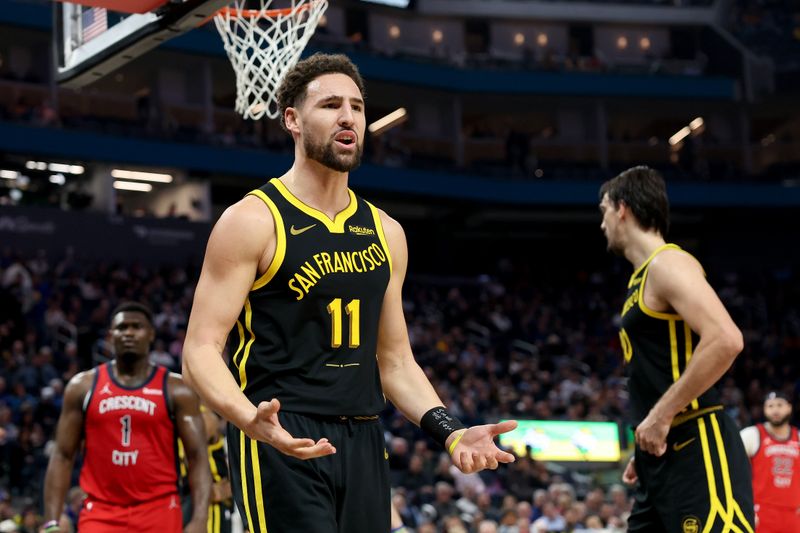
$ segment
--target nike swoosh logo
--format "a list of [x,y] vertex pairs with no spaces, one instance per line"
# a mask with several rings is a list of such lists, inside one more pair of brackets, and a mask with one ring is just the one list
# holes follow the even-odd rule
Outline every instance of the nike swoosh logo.
[[673,446],[673,450],[677,452],[681,450],[693,442],[697,438],[692,438],[682,443],[675,443]]
[[306,227],[300,228],[295,228],[293,224],[290,228],[290,233],[295,236],[300,234],[316,226],[318,224],[313,224]]

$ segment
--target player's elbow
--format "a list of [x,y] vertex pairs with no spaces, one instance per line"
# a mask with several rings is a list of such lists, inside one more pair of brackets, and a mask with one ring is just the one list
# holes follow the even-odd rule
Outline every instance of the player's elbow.
[[733,326],[725,331],[722,336],[722,342],[725,354],[732,360],[744,349],[744,341],[742,333],[737,326]]
[[194,390],[191,366],[192,368],[192,358],[189,354],[189,351],[185,350],[182,356],[182,363],[181,367],[183,380],[186,385]]

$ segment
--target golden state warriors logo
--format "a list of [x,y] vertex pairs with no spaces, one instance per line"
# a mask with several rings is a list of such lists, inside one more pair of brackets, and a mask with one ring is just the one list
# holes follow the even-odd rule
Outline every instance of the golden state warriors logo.
[[700,523],[699,519],[693,516],[685,517],[682,523],[682,533],[700,533]]

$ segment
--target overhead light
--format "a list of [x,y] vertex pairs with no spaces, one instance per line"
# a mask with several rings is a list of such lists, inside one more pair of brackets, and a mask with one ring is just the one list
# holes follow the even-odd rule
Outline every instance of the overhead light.
[[685,126],[669,138],[669,143],[672,147],[679,143],[691,133],[696,131],[704,126],[704,120],[702,117],[698,117],[693,119],[688,126]]
[[669,138],[669,144],[673,146],[677,144],[683,140],[687,136],[688,136],[691,130],[688,126],[685,126]]
[[47,168],[48,164],[46,162],[38,161],[27,161],[25,165],[27,169],[32,170],[47,170]]
[[116,189],[121,190],[143,192],[150,192],[153,188],[151,184],[147,183],[134,182],[126,181],[114,181],[113,186]]
[[66,164],[56,163],[49,163],[47,167],[49,171],[61,173],[70,171],[70,165]]
[[54,174],[50,176],[49,177],[49,182],[54,184],[63,186],[65,184],[66,180],[64,175],[60,173],[56,174]]
[[113,169],[111,172],[112,177],[120,179],[124,179],[162,183],[171,183],[173,179],[172,175],[168,174],[144,172],[142,171],[136,171],[121,169]]
[[41,161],[34,161],[30,160],[25,163],[25,167],[30,170],[47,170],[58,173],[81,174],[85,173],[85,168],[80,165],[76,165],[61,163],[49,163]]
[[407,113],[406,109],[401,107],[385,116],[377,120],[368,126],[368,131],[374,135],[378,135],[391,128],[403,123],[407,118]]
[[16,180],[20,173],[16,171],[4,170],[0,170],[0,178],[12,180]]

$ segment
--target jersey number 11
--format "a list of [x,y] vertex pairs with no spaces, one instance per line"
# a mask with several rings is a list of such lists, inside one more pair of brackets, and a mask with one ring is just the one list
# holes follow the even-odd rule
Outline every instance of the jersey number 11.
[[[342,344],[343,315],[342,310],[342,298],[336,298],[330,302],[327,308],[328,312],[331,316],[332,320],[331,346],[338,349]],[[353,299],[344,307],[345,311],[349,318],[350,326],[348,348],[357,348],[360,344],[360,299]]]

